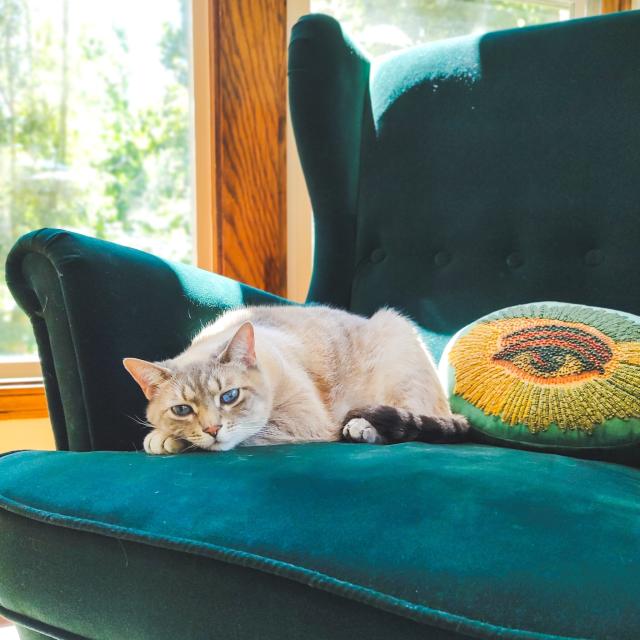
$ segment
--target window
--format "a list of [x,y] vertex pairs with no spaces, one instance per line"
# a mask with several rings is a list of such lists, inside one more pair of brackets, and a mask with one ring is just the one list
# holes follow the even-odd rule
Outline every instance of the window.
[[148,251],[163,257],[184,262],[194,261],[191,130],[190,0],[176,0],[88,2],[84,0],[0,0],[0,224],[0,377],[23,377],[37,374],[36,345],[28,318],[16,305],[4,282],[4,260],[17,236],[42,226],[63,227]]
[[332,15],[342,23],[346,29],[367,52],[373,56],[432,41],[469,34],[482,34],[490,31],[534,25],[588,15],[599,12],[599,2],[592,0],[542,0],[525,2],[517,0],[398,0],[392,3],[385,0],[310,0],[310,11]]

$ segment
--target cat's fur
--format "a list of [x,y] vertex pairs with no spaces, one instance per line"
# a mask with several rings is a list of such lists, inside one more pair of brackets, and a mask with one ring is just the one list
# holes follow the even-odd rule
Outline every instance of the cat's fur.
[[[465,439],[468,426],[464,418],[452,415],[432,360],[414,324],[393,309],[381,309],[369,319],[325,306],[256,306],[228,311],[200,332],[185,351],[171,360],[155,363],[127,357],[123,363],[148,397],[147,420],[154,428],[144,439],[144,449],[151,454],[177,453],[191,447],[223,452],[237,445],[262,445],[297,442],[346,440],[375,443],[421,440],[433,442],[455,442]],[[241,392],[237,401],[225,407],[220,395],[236,387]],[[186,404],[193,413],[185,417],[174,416],[171,407]]]

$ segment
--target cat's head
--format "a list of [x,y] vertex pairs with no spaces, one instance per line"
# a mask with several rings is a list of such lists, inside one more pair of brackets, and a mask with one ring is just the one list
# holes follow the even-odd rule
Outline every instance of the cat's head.
[[197,357],[200,351],[188,349],[178,357],[161,362],[150,362],[134,358],[125,358],[122,363],[141,388],[149,402],[146,411],[149,423],[166,434],[185,440],[202,449],[222,451],[228,450],[257,433],[265,426],[271,410],[271,393],[268,381],[257,361],[253,326],[248,322],[241,326],[219,353],[207,353],[205,357]]

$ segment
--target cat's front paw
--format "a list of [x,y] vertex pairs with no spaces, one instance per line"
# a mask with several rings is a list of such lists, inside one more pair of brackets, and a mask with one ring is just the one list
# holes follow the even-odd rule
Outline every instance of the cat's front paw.
[[181,453],[187,446],[185,441],[178,439],[154,429],[144,439],[143,446],[146,453],[154,455],[165,455]]
[[360,417],[352,418],[345,422],[342,432],[344,439],[351,442],[359,442],[373,444],[384,442],[376,429],[365,419]]

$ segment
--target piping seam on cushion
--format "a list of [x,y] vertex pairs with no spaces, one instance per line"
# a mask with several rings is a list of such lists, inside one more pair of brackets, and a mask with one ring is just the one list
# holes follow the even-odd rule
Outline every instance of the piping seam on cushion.
[[9,620],[19,625],[27,628],[54,639],[67,640],[87,640],[87,639],[69,631],[43,623],[29,616],[24,615],[2,606],[0,606],[0,613]]
[[174,537],[165,537],[143,531],[71,516],[49,512],[22,504],[0,494],[0,506],[11,512],[43,523],[101,535],[118,534],[109,537],[148,544],[155,547],[182,551],[273,574],[359,602],[425,624],[448,631],[461,632],[479,639],[532,640],[587,640],[573,636],[560,636],[499,626],[418,604],[309,569],[283,561],[210,543]]

